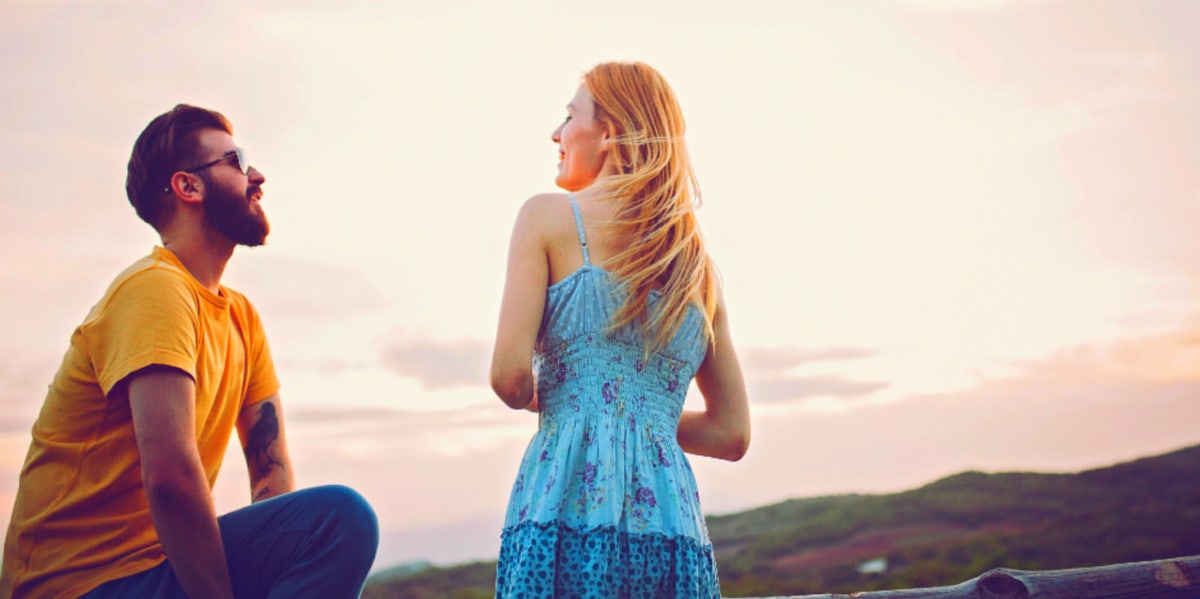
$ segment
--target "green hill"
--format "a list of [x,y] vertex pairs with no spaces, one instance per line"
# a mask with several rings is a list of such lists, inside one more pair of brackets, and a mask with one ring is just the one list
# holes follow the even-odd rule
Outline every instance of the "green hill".
[[[1200,445],[1168,454],[1074,474],[964,472],[913,490],[890,495],[843,495],[792,500],[740,513],[707,518],[716,551],[724,595],[733,597],[828,593],[937,586],[961,582],[994,567],[1043,570],[1102,565],[1200,554]],[[363,595],[367,599],[472,598],[492,597],[495,562],[429,569],[401,579],[383,572],[371,578]]]

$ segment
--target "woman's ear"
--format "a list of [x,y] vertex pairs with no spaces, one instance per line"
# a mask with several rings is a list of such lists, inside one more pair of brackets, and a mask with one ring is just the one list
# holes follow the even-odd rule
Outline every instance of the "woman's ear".
[[618,137],[618,133],[614,124],[610,122],[605,128],[605,132],[601,144],[602,149],[606,151],[612,150]]
[[605,119],[597,122],[603,132],[601,138],[601,149],[606,151],[611,150],[617,136],[617,132],[613,122],[608,119]]

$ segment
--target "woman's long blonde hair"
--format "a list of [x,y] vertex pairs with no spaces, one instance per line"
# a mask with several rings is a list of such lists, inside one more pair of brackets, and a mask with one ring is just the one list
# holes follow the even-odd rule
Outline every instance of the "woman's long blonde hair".
[[613,319],[613,329],[638,321],[646,312],[650,291],[660,284],[662,294],[656,310],[641,324],[649,340],[648,351],[666,346],[681,325],[689,305],[698,301],[703,309],[707,338],[712,341],[712,322],[717,308],[715,272],[701,235],[694,210],[700,203],[700,193],[684,140],[686,125],[674,93],[661,74],[645,63],[610,62],[599,64],[582,77],[595,103],[595,119],[608,133],[612,143],[605,160],[615,174],[598,181],[602,196],[616,202],[616,217],[611,226],[618,239],[633,240],[611,259],[610,270],[625,284],[628,295]]

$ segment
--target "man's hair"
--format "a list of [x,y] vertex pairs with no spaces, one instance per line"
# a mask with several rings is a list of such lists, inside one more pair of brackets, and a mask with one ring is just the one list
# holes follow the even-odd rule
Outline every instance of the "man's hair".
[[217,112],[185,104],[178,104],[174,108],[151,121],[136,140],[128,166],[126,184],[126,193],[138,216],[157,230],[168,221],[171,208],[165,191],[169,186],[171,176],[175,171],[199,160],[198,132],[203,129],[216,129],[232,134],[232,126],[226,117]]

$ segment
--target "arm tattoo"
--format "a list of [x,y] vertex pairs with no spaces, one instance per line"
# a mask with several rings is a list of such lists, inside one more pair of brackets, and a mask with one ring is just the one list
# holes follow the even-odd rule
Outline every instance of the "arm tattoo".
[[271,455],[272,446],[279,437],[279,422],[274,405],[268,402],[263,402],[259,412],[259,418],[250,430],[244,451],[248,465],[253,469],[258,476],[266,476],[274,467],[284,465]]
[[252,499],[252,502],[256,502],[268,496],[271,492],[269,486],[265,486],[257,492]]

